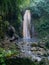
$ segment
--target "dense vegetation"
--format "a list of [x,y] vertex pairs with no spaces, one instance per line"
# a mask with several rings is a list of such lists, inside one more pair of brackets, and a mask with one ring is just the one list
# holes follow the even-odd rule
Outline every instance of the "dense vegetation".
[[35,28],[38,33],[39,37],[44,37],[48,36],[49,32],[49,21],[48,23],[49,19],[49,11],[48,13],[49,9],[49,3],[48,5],[49,1],[47,0],[36,0],[38,1],[35,0],[33,5],[34,5],[33,7],[31,3],[31,5],[33,17],[31,17],[35,19],[32,21],[36,22],[33,24],[35,24]]

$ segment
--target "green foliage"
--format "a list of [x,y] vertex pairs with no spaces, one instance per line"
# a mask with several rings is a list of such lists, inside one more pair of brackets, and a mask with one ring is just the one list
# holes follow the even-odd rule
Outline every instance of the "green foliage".
[[9,24],[8,21],[3,21],[2,16],[0,16],[0,39],[3,39],[6,32]]
[[23,9],[27,7],[29,7],[30,3],[30,0],[21,0],[20,6],[18,6],[22,9],[23,7]]
[[3,58],[2,56],[0,59],[0,64],[2,65],[6,65],[5,60],[4,56]]
[[[35,27],[37,31],[38,32],[40,37],[45,37],[48,36],[49,33],[49,22],[48,21],[49,21],[49,19],[48,18],[49,16],[47,15],[46,16],[42,16],[40,19],[35,21],[36,22]],[[47,17],[46,17],[47,16]]]
[[9,21],[9,23],[15,27],[18,33],[17,27],[19,30],[19,28],[20,22],[19,24],[20,21],[18,17],[20,12],[19,5],[21,3],[18,3],[22,1],[20,0],[21,1],[15,0],[2,0],[0,6],[0,12],[3,17],[4,22],[5,21]]
[[15,56],[19,54],[17,50],[5,50],[5,49],[0,47],[0,64],[2,65],[6,65],[6,61],[5,63],[6,59],[7,58],[11,58],[9,57]]
[[48,36],[49,32],[49,0],[31,0],[30,6],[32,14],[32,18],[34,22],[35,26],[36,32],[38,32],[38,36],[41,38],[47,36]]
[[1,20],[0,22],[0,39],[4,37],[3,26],[3,22]]
[[3,65],[7,65],[5,63],[5,59],[3,53],[3,48],[0,48],[0,64]]
[[[30,59],[26,58],[18,58],[18,57],[11,59],[7,59],[6,63],[8,64],[6,65],[8,65],[9,62],[9,65],[14,65],[12,64],[17,65],[38,65],[38,63],[34,62],[33,63]],[[16,61],[15,62],[15,60],[16,60]]]
[[49,50],[49,41],[47,41],[45,45],[47,49],[48,48]]
[[[3,17],[4,22],[5,21],[9,21],[9,23],[15,27],[17,34],[20,34],[19,31],[20,24],[22,20],[21,11],[23,7],[23,9],[29,6],[30,2],[30,0],[1,0],[0,3],[1,3],[0,6],[0,12]],[[18,29],[17,30],[17,28],[18,28]]]

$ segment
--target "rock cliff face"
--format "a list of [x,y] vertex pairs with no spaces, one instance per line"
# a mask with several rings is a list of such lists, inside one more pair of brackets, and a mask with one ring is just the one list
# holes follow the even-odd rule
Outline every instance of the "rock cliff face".
[[15,28],[11,25],[8,27],[7,34],[10,38],[11,37],[13,36],[15,32]]
[[8,28],[7,32],[6,33],[7,36],[10,41],[13,41],[18,40],[19,36],[16,34],[16,30],[15,29],[11,24]]

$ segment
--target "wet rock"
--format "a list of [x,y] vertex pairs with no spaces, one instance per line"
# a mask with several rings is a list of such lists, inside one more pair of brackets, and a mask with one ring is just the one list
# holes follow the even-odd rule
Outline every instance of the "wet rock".
[[34,46],[32,49],[31,47],[31,51],[37,51],[37,50]]

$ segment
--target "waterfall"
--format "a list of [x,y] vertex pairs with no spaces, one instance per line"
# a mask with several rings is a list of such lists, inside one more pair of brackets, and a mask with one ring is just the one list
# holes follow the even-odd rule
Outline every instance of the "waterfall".
[[24,15],[23,26],[23,39],[27,40],[30,39],[31,39],[30,33],[31,27],[31,15],[30,10],[26,10]]

